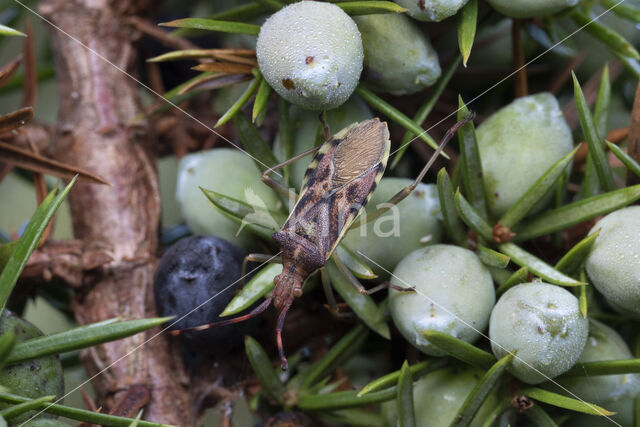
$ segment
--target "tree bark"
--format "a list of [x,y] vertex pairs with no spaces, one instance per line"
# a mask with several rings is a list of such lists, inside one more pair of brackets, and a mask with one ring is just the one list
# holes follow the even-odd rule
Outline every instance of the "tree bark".
[[[135,75],[136,56],[133,42],[137,36],[136,31],[125,23],[125,19],[145,8],[147,1],[121,0],[46,0],[39,11],[56,26],[51,33],[61,100],[55,156],[61,161],[76,165],[99,174],[111,183],[111,187],[78,183],[70,194],[70,200],[75,238],[82,242],[84,251],[106,253],[110,261],[98,268],[84,274],[73,307],[78,323],[84,324],[119,316],[130,319],[155,316],[153,293],[153,275],[159,252],[160,198],[150,129],[142,114],[137,83],[115,67]],[[184,375],[179,359],[172,353],[165,334],[152,339],[157,330],[97,347],[84,354],[83,361],[89,375],[100,373],[92,380],[100,401],[113,408],[114,404],[127,389],[134,385],[145,385],[152,395],[145,412],[145,419],[177,425],[192,425],[188,392],[180,380]]]

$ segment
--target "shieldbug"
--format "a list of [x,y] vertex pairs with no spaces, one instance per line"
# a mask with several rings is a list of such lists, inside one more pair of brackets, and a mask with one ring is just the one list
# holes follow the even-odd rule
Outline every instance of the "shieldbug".
[[[232,319],[173,332],[174,336],[184,331],[195,331],[234,323],[249,319],[265,311],[272,303],[279,312],[276,329],[277,344],[283,371],[288,367],[282,341],[282,331],[285,317],[294,299],[301,296],[303,283],[312,273],[323,267],[349,228],[359,226],[378,217],[393,205],[407,197],[421,181],[437,157],[459,127],[474,117],[472,115],[450,128],[438,148],[413,183],[397,193],[380,209],[367,216],[366,220],[354,223],[370,198],[385,170],[390,150],[390,142],[387,124],[376,118],[351,125],[330,138],[325,125],[326,143],[266,170],[261,178],[264,182],[287,196],[290,190],[268,175],[290,163],[311,154],[316,153],[306,172],[297,201],[281,230],[274,233],[273,238],[281,250],[283,270],[274,280],[275,286],[271,296],[248,314]],[[388,283],[366,290],[354,276],[344,269],[351,283],[362,293],[371,293],[392,285]],[[260,254],[250,254],[247,259],[259,261],[274,258]],[[412,289],[398,288],[404,292]]]

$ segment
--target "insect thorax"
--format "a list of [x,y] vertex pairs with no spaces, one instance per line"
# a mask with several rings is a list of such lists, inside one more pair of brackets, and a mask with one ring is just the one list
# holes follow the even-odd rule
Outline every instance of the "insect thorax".
[[312,273],[323,266],[358,214],[365,206],[381,177],[384,171],[388,157],[390,144],[387,125],[377,119],[372,119],[348,127],[337,134],[321,146],[310,164],[305,176],[300,196],[282,229],[272,235],[282,252],[284,268],[276,283],[277,292],[274,291],[274,305],[277,301],[283,304],[297,295],[301,290],[302,283]]
[[313,243],[301,236],[287,229],[283,229],[273,234],[273,238],[280,248],[283,256],[284,271],[291,270],[288,274],[293,274],[294,270],[305,277],[324,266],[326,260],[324,256]]

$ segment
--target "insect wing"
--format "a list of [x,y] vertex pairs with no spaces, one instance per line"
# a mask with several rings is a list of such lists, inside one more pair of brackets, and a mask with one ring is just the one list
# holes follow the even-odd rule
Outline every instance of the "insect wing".
[[294,233],[303,238],[316,247],[325,260],[329,257],[350,226],[369,200],[384,172],[388,160],[390,145],[388,130],[386,124],[375,118],[348,127],[323,144],[311,163],[305,175],[300,196],[283,229]]
[[331,215],[333,221],[335,218],[336,227],[332,229],[331,236],[336,236],[331,243],[331,247],[324,257],[328,258],[347,232],[353,222],[364,209],[384,173],[388,160],[390,148],[389,132],[386,124],[375,119],[365,122],[338,146],[333,158],[335,166],[333,203]]

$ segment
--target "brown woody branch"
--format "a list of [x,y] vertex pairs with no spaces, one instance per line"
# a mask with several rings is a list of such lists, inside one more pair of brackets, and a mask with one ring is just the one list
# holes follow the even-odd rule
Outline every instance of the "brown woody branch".
[[[41,3],[40,12],[74,39],[55,29],[51,33],[61,101],[54,154],[57,160],[91,171],[105,178],[112,186],[77,183],[69,195],[75,238],[82,242],[82,258],[87,253],[107,254],[101,267],[89,274],[82,274],[82,284],[71,307],[80,325],[115,317],[140,318],[156,316],[153,295],[153,275],[159,249],[160,201],[155,164],[156,160],[148,122],[139,119],[143,113],[135,81],[114,66],[135,75],[136,50],[133,44],[138,32],[124,21],[126,17],[137,14],[147,1],[117,0],[98,2],[87,0],[48,0]],[[150,399],[143,418],[186,427],[193,424],[188,392],[180,380],[183,375],[180,361],[164,335],[153,337],[157,330],[93,348],[82,356],[89,375],[99,374],[93,381],[99,404],[114,409],[128,390],[141,385],[150,391]]]
[[3,140],[19,148],[28,149],[35,147],[41,155],[48,157],[52,157],[54,153],[54,144],[56,133],[56,127],[39,121],[33,121],[11,134],[1,135]]
[[[21,282],[34,282],[38,284],[56,279],[62,281],[69,286],[76,288],[80,288],[83,281],[84,262],[83,255],[82,242],[78,240],[70,240],[61,242],[51,242],[33,252],[20,278]],[[103,264],[111,260],[105,257]]]
[[521,34],[521,19],[512,19],[512,28],[511,32],[512,46],[513,66],[515,71],[515,97],[518,98],[523,97],[528,95],[527,69],[525,63],[524,51]]

